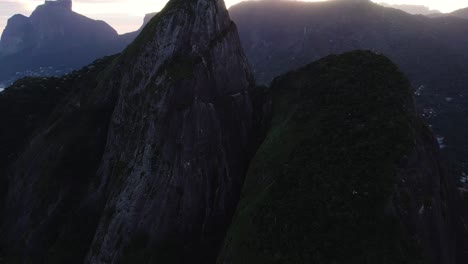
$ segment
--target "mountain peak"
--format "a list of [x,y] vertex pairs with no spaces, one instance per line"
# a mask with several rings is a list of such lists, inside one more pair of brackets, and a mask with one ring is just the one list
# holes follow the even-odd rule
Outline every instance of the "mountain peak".
[[44,6],[50,7],[54,7],[63,8],[68,10],[72,10],[72,0],[45,0]]
[[[135,259],[152,259],[167,263],[215,263],[217,252],[236,206],[254,140],[254,80],[240,42],[235,24],[231,20],[222,0],[172,0],[142,31],[137,38],[113,63],[86,94],[90,99],[71,111],[82,117],[82,109],[107,109],[89,112],[94,116],[99,113],[99,121],[93,124],[80,126],[94,135],[101,134],[105,136],[96,141],[98,148],[94,165],[86,172],[81,171],[75,175],[91,175],[88,179],[97,179],[99,183],[89,187],[94,189],[92,196],[82,198],[84,204],[90,199],[97,212],[109,212],[101,219],[99,215],[84,233],[80,227],[69,227],[65,222],[55,225],[87,234],[82,249],[72,248],[76,253],[66,255],[80,258],[86,263],[144,263]],[[52,248],[66,243],[60,238],[76,237],[72,234],[50,239],[59,241],[46,245],[36,244],[44,254],[38,258],[50,259],[43,247]],[[73,135],[84,135],[88,132],[69,133],[65,131],[56,131],[69,139],[66,144],[76,142]],[[22,230],[35,229],[36,218],[27,216],[28,222]],[[17,248],[23,248],[22,241],[17,240],[8,246],[15,253]],[[59,110],[64,120],[72,120],[76,114]],[[61,173],[64,184],[72,183],[75,176]],[[21,237],[13,232],[4,235],[1,227],[0,244],[7,237]],[[44,139],[44,144],[56,146],[57,138]],[[37,202],[38,209],[50,201],[31,199]],[[64,198],[65,204],[59,208],[75,208]],[[51,214],[51,218],[43,222],[55,223],[57,218]],[[88,190],[88,183],[84,183],[79,192]],[[65,258],[56,263],[70,263]],[[74,151],[72,146],[63,152]],[[25,194],[20,200],[29,200]],[[11,219],[20,219],[11,213]],[[81,101],[80,96],[71,99]],[[122,230],[113,233],[107,230]],[[85,155],[72,155],[77,158]]]
[[335,0],[335,2],[339,2],[354,3],[369,3],[372,1],[368,0]]

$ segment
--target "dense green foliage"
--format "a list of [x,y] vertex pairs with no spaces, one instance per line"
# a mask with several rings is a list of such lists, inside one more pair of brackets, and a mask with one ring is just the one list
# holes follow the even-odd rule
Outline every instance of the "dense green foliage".
[[413,147],[412,123],[416,121],[412,108],[413,104],[408,81],[386,57],[367,52],[354,52],[339,56],[331,56],[274,80],[270,90],[273,102],[273,113],[271,125],[266,138],[251,164],[236,217],[226,239],[226,244],[220,258],[228,263],[421,263],[418,245],[411,241],[395,217],[385,212],[396,181],[397,162]]

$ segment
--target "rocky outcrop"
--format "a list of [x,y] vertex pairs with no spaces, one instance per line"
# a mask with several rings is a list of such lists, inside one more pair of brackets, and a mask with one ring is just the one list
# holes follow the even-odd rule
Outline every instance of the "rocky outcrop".
[[[106,151],[99,170],[100,177],[99,194],[107,197],[105,210],[112,212],[110,217],[101,221],[94,240],[88,259],[93,262],[103,259],[108,261],[141,253],[145,257],[151,256],[156,260],[167,259],[167,263],[208,261],[212,255],[235,206],[248,160],[253,115],[249,89],[253,88],[253,79],[239,43],[235,26],[230,20],[222,1],[201,0],[197,1],[172,1],[151,23],[121,57],[132,67],[123,72],[120,95],[112,118]],[[140,244],[139,251],[133,252],[136,244]]]
[[415,112],[409,83],[393,64],[383,56],[367,52],[355,52],[337,56],[330,56],[274,80],[269,91],[272,101],[272,119],[266,138],[254,158],[249,169],[238,209],[217,263],[447,263],[464,263],[467,258],[466,206],[440,161],[436,140]]
[[34,30],[33,26],[28,17],[23,16],[18,14],[10,18],[6,27],[2,34],[0,45],[0,56],[3,56],[16,53],[22,50],[27,48],[34,40]]
[[88,45],[92,43],[96,45],[101,45],[114,39],[117,37],[117,32],[105,22],[101,21],[93,20],[72,11],[71,6],[71,1],[48,1],[43,5],[38,6],[29,18],[35,29],[35,42],[33,48],[38,49],[67,48],[76,47],[80,45]]
[[16,15],[11,18],[2,36],[1,43],[0,55],[5,56],[25,51],[31,48],[35,52],[47,52],[58,48],[61,50],[66,49],[70,50],[73,46],[86,45],[92,42],[96,45],[109,41],[117,37],[117,32],[104,22],[90,19],[73,12],[71,8],[71,1],[46,1],[46,3],[37,7],[30,17],[26,17],[22,15]]
[[44,5],[50,7],[56,8],[60,8],[66,10],[72,10],[72,0],[46,0]]
[[241,48],[235,25],[230,20],[223,2],[215,0],[182,1],[172,0],[145,28],[134,43],[97,75],[85,76],[57,106],[44,128],[36,132],[9,171],[5,215],[0,233],[4,254],[8,260],[24,262],[39,261],[49,263],[150,263],[208,263],[215,260],[219,246],[235,208],[252,150],[254,118],[251,90],[254,86],[253,78]]

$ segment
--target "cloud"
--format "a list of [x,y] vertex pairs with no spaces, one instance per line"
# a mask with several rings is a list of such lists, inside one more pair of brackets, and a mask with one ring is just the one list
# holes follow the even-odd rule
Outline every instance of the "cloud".
[[106,21],[120,33],[124,33],[136,30],[141,26],[143,22],[144,14],[158,11],[163,8],[167,1],[163,0],[100,0],[96,1],[90,0],[75,0],[73,6],[74,11],[85,15],[94,19],[98,19]]

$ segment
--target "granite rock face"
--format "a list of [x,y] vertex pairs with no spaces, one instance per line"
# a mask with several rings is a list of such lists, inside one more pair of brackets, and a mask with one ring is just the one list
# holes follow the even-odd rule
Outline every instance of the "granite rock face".
[[92,247],[96,252],[91,251],[87,259],[92,263],[102,259],[111,261],[123,254],[135,254],[131,250],[132,244],[145,242],[148,250],[144,256],[152,255],[157,259],[168,257],[168,262],[207,261],[218,243],[235,207],[248,161],[253,115],[250,92],[254,84],[247,62],[242,52],[235,26],[230,20],[222,1],[201,0],[197,1],[173,1],[151,21],[135,43],[145,42],[141,46],[131,45],[122,57],[129,60],[132,66],[123,72],[120,84],[120,96],[111,120],[107,145],[99,171],[99,194],[107,197],[105,209],[114,212],[111,217],[100,222]]
[[0,55],[4,56],[9,54],[13,54],[22,50],[26,47],[32,42],[34,38],[33,34],[34,28],[28,17],[19,14],[10,18],[6,27],[2,34],[2,40],[0,43]]
[[245,173],[252,153],[254,117],[251,93],[254,83],[247,61],[242,51],[236,28],[229,18],[223,1],[211,0],[184,1],[172,0],[145,28],[136,40],[118,57],[107,63],[106,68],[89,77],[84,76],[58,105],[45,126],[34,134],[13,166],[9,167],[5,217],[0,231],[5,258],[14,261],[42,260],[48,263],[140,263],[200,263],[213,262],[236,205]]
[[[58,52],[53,49],[79,49],[80,46],[87,45],[92,42],[96,45],[102,45],[103,43],[112,41],[117,38],[117,32],[103,21],[97,21],[87,18],[72,11],[71,6],[67,1],[46,1],[46,3],[37,7],[29,18],[22,15],[16,15],[9,19],[7,26],[2,35],[0,49],[0,56],[6,56],[15,54],[21,52],[32,52],[32,55],[40,53],[45,53]],[[43,61],[45,66],[48,61]]]

